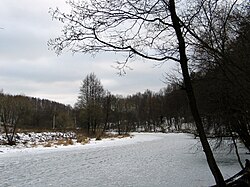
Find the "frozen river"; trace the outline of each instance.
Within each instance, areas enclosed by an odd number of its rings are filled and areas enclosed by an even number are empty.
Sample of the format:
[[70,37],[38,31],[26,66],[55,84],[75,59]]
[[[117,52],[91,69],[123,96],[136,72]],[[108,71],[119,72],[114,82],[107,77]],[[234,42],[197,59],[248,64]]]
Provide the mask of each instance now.
[[[73,147],[62,149],[47,149],[31,151],[22,151],[10,153],[0,153],[0,186],[7,187],[29,187],[27,186],[41,187],[54,186],[52,187],[66,186],[73,187],[78,186],[85,187],[156,187],[207,186],[212,185],[214,181],[207,165],[204,155],[195,139],[191,135],[181,134],[136,134],[134,138],[123,140],[117,140],[90,146]],[[227,154],[223,151],[216,153],[216,157],[223,174],[226,178],[240,170],[235,154]]]

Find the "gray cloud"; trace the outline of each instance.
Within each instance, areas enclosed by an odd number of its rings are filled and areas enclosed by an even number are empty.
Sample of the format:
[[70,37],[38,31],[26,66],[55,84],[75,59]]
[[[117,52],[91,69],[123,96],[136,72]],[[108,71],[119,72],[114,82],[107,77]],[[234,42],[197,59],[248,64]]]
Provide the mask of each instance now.
[[81,82],[87,74],[94,72],[101,81],[105,88],[115,94],[130,94],[149,89],[156,91],[165,86],[162,80],[164,71],[172,67],[168,65],[153,68],[154,64],[137,61],[130,64],[133,70],[128,70],[126,75],[121,77],[117,75],[117,70],[113,68],[114,62],[122,58],[121,54],[105,53],[99,54],[94,58],[89,55],[64,53],[58,57],[53,51],[49,51],[47,45],[48,40],[59,35],[62,25],[52,19],[48,12],[50,7],[60,7],[67,11],[67,8],[63,0],[14,0],[10,1],[4,0],[0,2],[0,27],[5,29],[0,29],[0,86],[6,93],[15,94],[24,94],[30,96],[50,99],[67,104],[73,105],[76,102]]

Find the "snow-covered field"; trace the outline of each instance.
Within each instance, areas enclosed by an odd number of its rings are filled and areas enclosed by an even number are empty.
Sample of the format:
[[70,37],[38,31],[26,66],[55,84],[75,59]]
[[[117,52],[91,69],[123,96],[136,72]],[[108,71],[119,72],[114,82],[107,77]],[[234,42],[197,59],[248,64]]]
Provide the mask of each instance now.
[[[213,178],[208,168],[205,157],[198,141],[188,134],[157,134],[135,133],[133,138],[113,139],[105,139],[101,141],[90,141],[90,144],[82,145],[78,144],[69,146],[48,147],[26,148],[18,148],[0,147],[0,168],[1,172],[0,176],[1,186],[14,186],[18,187],[35,186],[41,187],[46,186],[76,186],[101,187],[105,186],[110,187],[125,187],[129,186],[134,187],[153,187],[200,186],[208,186],[214,184]],[[222,150],[217,150],[215,154],[218,164],[225,178],[227,178],[238,172],[240,168],[234,152],[229,154],[229,148],[226,144]],[[246,150],[242,148],[240,150],[243,161],[250,156],[245,154]]]

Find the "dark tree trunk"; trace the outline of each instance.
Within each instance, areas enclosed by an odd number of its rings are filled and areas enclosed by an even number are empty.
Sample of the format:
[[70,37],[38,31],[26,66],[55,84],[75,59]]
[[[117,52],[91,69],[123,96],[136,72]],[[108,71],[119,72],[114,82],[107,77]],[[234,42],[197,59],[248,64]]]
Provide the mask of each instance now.
[[120,121],[118,121],[117,126],[118,130],[118,134],[121,135],[121,132]]
[[186,48],[184,39],[182,34],[181,27],[178,16],[177,17],[175,6],[175,1],[173,0],[169,0],[169,8],[171,15],[171,17],[176,34],[179,44],[180,63],[186,91],[189,102],[190,107],[194,120],[196,124],[197,130],[199,134],[202,145],[206,156],[209,167],[215,179],[217,185],[220,186],[226,186],[226,183],[225,183],[222,175],[217,165],[211,149],[206,137],[206,136],[202,122],[201,118],[199,114],[196,102],[196,99],[193,90],[189,73],[188,68],[188,60],[186,54]]
[[238,150],[238,147],[234,136],[232,131],[230,129],[230,132],[232,139],[234,145],[237,158],[240,165],[242,169],[244,168],[243,164],[242,164]]
[[16,128],[16,125],[14,125],[12,134],[11,132],[9,132],[8,126],[7,128],[7,123],[4,122],[3,124],[7,140],[7,144],[11,146],[16,145],[16,143],[14,139],[15,132]]
[[241,140],[245,146],[248,150],[249,152],[250,150],[250,137],[246,122],[238,117],[239,118],[234,118],[233,122],[234,130],[234,131],[238,133]]
[[90,132],[90,128],[91,124],[90,126],[91,121],[90,123],[90,117],[88,117],[87,126],[87,132],[89,136]]
[[111,97],[109,96],[107,96],[106,109],[106,113],[104,125],[103,129],[102,134],[104,134],[108,125],[109,117],[109,113],[111,101]]

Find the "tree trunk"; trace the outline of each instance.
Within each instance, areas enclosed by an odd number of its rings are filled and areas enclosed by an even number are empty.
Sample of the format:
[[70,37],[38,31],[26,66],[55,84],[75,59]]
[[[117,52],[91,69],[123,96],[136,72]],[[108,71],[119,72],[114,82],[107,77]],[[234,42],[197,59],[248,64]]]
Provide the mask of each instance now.
[[121,135],[121,134],[120,121],[120,119],[117,124],[118,132],[119,135]]
[[16,143],[14,139],[15,132],[16,128],[16,125],[14,125],[12,133],[10,131],[9,133],[9,128],[11,127],[7,127],[7,123],[5,122],[3,122],[3,124],[7,140],[7,144],[11,146],[16,145]]
[[188,60],[186,54],[186,48],[184,39],[182,34],[181,27],[179,20],[179,18],[176,13],[175,5],[175,1],[173,0],[169,0],[169,8],[173,24],[179,44],[180,63],[181,65],[182,73],[184,80],[185,87],[190,107],[200,138],[207,160],[210,169],[215,179],[217,185],[220,186],[226,186],[226,184],[220,171],[217,165],[211,149],[206,137],[206,136],[202,122],[201,118],[199,114],[195,96],[194,94],[188,69]]
[[236,142],[235,138],[231,129],[230,128],[230,132],[232,139],[234,145],[237,158],[240,165],[243,170],[244,168],[244,167],[241,161],[240,156],[238,150],[237,142]]
[[233,120],[234,131],[238,133],[241,140],[245,146],[248,150],[249,152],[250,150],[250,137],[246,122],[243,122],[245,121],[239,118],[241,117],[236,118],[235,116]]
[[106,112],[104,126],[102,132],[102,134],[104,134],[108,125],[109,117],[109,112],[110,108],[111,98],[110,96],[107,96],[106,108]]

